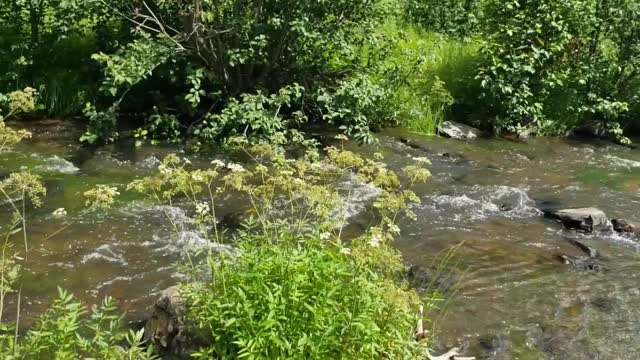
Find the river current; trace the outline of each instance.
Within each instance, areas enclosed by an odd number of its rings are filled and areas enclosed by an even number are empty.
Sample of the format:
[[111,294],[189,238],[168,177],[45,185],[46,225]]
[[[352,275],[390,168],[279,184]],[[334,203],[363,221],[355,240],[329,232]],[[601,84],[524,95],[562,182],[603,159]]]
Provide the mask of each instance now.
[[[470,142],[419,136],[393,130],[379,134],[378,146],[352,146],[352,150],[366,154],[382,152],[389,167],[396,170],[414,162],[413,157],[429,157],[433,179],[415,189],[422,202],[414,210],[419,219],[401,223],[402,234],[397,243],[407,262],[424,269],[432,289],[439,289],[447,299],[433,315],[436,350],[445,350],[455,346],[481,359],[640,359],[640,238],[611,232],[584,234],[569,230],[543,216],[541,209],[599,207],[610,217],[640,222],[640,152],[607,143],[544,138],[521,143],[485,138]],[[93,150],[84,149],[76,142],[81,132],[73,123],[33,128],[34,137],[0,155],[0,177],[26,168],[43,176],[48,192],[43,207],[29,211],[30,264],[24,290],[27,318],[45,311],[60,285],[91,305],[108,295],[114,297],[133,320],[139,319],[160,291],[183,279],[175,264],[183,261],[186,253],[206,245],[191,224],[191,214],[178,206],[160,208],[124,191],[115,208],[103,214],[86,211],[81,194],[99,183],[124,188],[132,180],[153,173],[164,156],[176,149],[144,146],[137,149],[125,142]],[[580,268],[559,261],[559,255],[583,256],[573,239],[593,248],[599,253],[597,270]],[[375,187],[356,190],[353,224],[364,227],[369,219],[366,204],[374,195]],[[186,155],[196,165],[208,163],[215,157]],[[176,235],[164,216],[168,213],[182,230]],[[0,214],[0,224],[5,224],[11,214],[5,203]],[[68,216],[62,219],[52,214],[57,208],[65,208]],[[443,254],[455,249],[454,257],[442,264]],[[227,211],[236,211],[238,206],[230,199]]]

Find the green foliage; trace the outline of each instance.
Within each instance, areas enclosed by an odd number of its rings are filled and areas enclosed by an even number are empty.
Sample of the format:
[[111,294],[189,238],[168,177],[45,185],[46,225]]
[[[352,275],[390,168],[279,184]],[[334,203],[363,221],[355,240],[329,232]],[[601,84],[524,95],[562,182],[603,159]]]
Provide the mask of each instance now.
[[[154,359],[153,348],[143,348],[142,332],[125,331],[121,329],[122,317],[116,314],[117,308],[114,301],[110,298],[106,298],[100,307],[95,307],[87,317],[87,309],[64,290],[59,290],[58,298],[54,302],[50,310],[38,319],[37,324],[23,337],[16,342],[13,333],[9,327],[5,326],[0,330],[0,356],[4,359],[66,359],[91,358],[121,360],[130,359]],[[124,342],[129,346],[123,347]]]
[[454,36],[460,38],[465,38],[473,36],[478,30],[481,23],[482,11],[482,0],[405,0],[405,18],[411,22],[418,24],[427,30]]
[[458,120],[465,119],[478,110],[477,102],[478,82],[474,80],[477,61],[477,43],[472,41],[462,42],[449,37],[422,31],[418,28],[406,26],[402,27],[389,23],[380,30],[389,36],[395,36],[395,46],[389,49],[382,68],[383,85],[389,94],[385,101],[378,104],[380,111],[390,113],[382,118],[392,119],[410,130],[425,134],[435,134],[439,123],[449,117],[455,116]]
[[154,113],[150,115],[146,123],[145,127],[137,129],[134,134],[134,138],[136,139],[135,145],[139,146],[148,141],[153,145],[157,145],[163,142],[178,143],[181,139],[182,132],[181,125],[178,119],[175,115],[160,112],[158,108],[154,107],[153,109]]
[[[420,300],[403,280],[401,255],[391,245],[400,230],[395,222],[404,214],[414,217],[409,207],[420,200],[406,188],[432,176],[424,167],[426,159],[418,159],[416,164],[405,168],[402,177],[390,171],[378,160],[365,159],[354,153],[335,147],[326,148],[328,157],[321,161],[313,149],[302,159],[287,159],[281,152],[269,145],[259,145],[245,150],[256,163],[249,168],[214,160],[210,169],[190,170],[190,164],[173,155],[165,159],[157,175],[136,181],[129,186],[161,203],[173,203],[179,196],[191,203],[203,236],[220,245],[231,241],[235,250],[208,251],[204,272],[197,266],[193,274],[208,274],[205,279],[196,275],[193,281],[183,284],[180,293],[188,310],[187,323],[207,335],[207,345],[193,355],[197,358],[305,359],[415,358],[426,352],[426,344],[414,340]],[[358,237],[348,240],[342,238],[342,229],[346,221],[346,207],[350,194],[341,193],[334,184],[351,178],[355,173],[359,181],[379,187],[382,193],[374,205],[380,215],[380,224],[370,228]],[[246,198],[253,206],[247,210],[242,230],[231,237],[217,222],[220,196],[233,190],[238,198]]]
[[98,111],[95,106],[90,103],[86,103],[83,112],[84,116],[88,119],[87,131],[81,136],[80,141],[91,145],[114,141],[118,135],[116,131],[118,111],[119,108],[117,104],[114,104],[107,109],[102,111]]
[[170,55],[172,50],[170,42],[161,36],[153,37],[145,32],[139,32],[139,37],[118,50],[115,54],[109,55],[102,53],[95,54],[91,57],[98,62],[103,67],[104,77],[100,90],[105,93],[114,97],[122,92],[128,92],[130,88],[145,79],[152,74],[153,70],[166,61]]
[[15,91],[5,95],[0,93],[0,151],[17,143],[23,139],[31,136],[30,132],[23,130],[15,130],[6,126],[4,120],[22,113],[27,113],[33,111],[35,108],[35,101],[36,93],[34,89],[28,87],[21,91]]
[[251,143],[264,142],[282,143],[290,138],[301,140],[299,132],[290,129],[307,121],[301,106],[304,89],[297,84],[281,88],[277,93],[266,96],[260,91],[254,94],[241,94],[241,100],[231,98],[224,109],[217,113],[209,114],[196,128],[193,133],[198,141],[197,146],[201,147],[240,135],[246,137]]
[[[104,69],[103,90],[121,101],[131,88],[162,79],[173,86],[176,94],[162,94],[162,109],[187,109],[188,116],[177,116],[185,127],[192,129],[199,148],[244,133],[254,141],[265,141],[273,134],[296,130],[306,119],[307,114],[320,115],[320,107],[328,118],[318,115],[318,120],[333,121],[342,125],[358,139],[369,140],[368,129],[377,127],[380,120],[367,118],[383,90],[363,77],[351,77],[369,66],[373,53],[368,54],[364,49],[381,48],[374,30],[386,12],[384,1],[360,0],[356,1],[304,2],[285,0],[236,0],[194,2],[184,1],[147,3],[129,15],[137,25],[138,40],[120,47],[116,53],[94,55]],[[315,95],[307,102],[301,97],[302,89],[307,95],[322,92],[324,100],[330,92],[332,104],[315,102]],[[98,139],[87,137],[91,142],[109,141],[109,133],[90,130]],[[148,128],[137,133],[138,137],[154,137],[152,129]],[[99,127],[93,124],[92,129],[108,132],[113,126]]]
[[116,41],[128,36],[124,22],[119,19],[117,10],[125,2],[116,2],[84,1],[38,0],[1,0],[0,5],[0,69],[0,91],[32,85],[40,92],[43,105],[49,115],[72,115],[80,112],[84,103],[96,95],[97,89],[96,78],[96,69],[91,63],[90,57],[92,53],[111,47]]
[[193,303],[189,316],[197,326],[210,331],[213,338],[213,344],[193,355],[200,359],[223,358],[272,359],[325,359],[337,356],[346,359],[377,358],[381,356],[397,359],[410,357],[415,353],[412,342],[417,300],[410,290],[397,288],[395,283],[353,257],[356,251],[363,252],[362,256],[398,256],[393,252],[387,254],[372,247],[346,250],[337,244],[312,236],[297,235],[285,226],[269,229],[279,238],[276,246],[261,246],[273,240],[265,234],[254,236],[247,235],[239,249],[242,254],[239,258],[224,258],[224,265],[216,269],[220,285],[207,285],[195,284],[183,288],[183,293],[189,303]]
[[[485,90],[484,95],[499,116],[493,125],[496,131],[518,132],[527,127],[535,127],[539,133],[562,134],[577,127],[584,122],[593,120],[605,123],[608,129],[620,129],[615,123],[629,117],[628,110],[637,102],[638,60],[637,36],[640,32],[640,25],[637,19],[639,6],[636,1],[575,0],[542,2],[530,1],[491,2],[487,9],[487,41],[483,48],[485,63],[478,73]],[[612,131],[620,142],[629,142],[618,131]]]
[[377,130],[384,124],[389,124],[389,111],[388,106],[385,102],[390,95],[389,91],[382,86],[376,83],[368,76],[361,75],[341,81],[334,88],[320,88],[317,100],[321,106],[322,118],[329,123],[337,125],[347,134],[354,137],[358,141],[362,143],[372,143],[374,139],[370,130]]
[[[192,6],[190,1],[177,1],[179,7],[186,9],[181,24],[169,23],[179,30],[173,37],[178,44],[178,49],[184,49],[203,62],[204,67],[211,73],[215,83],[219,84],[224,92],[233,96],[245,92],[251,92],[258,88],[263,88],[273,93],[283,86],[296,82],[304,84],[347,69],[348,65],[355,65],[357,46],[372,41],[371,34],[383,13],[382,1],[356,0],[339,0],[328,2],[304,2],[288,0],[225,0],[217,2],[197,2],[197,6]],[[156,28],[164,25],[160,22],[156,22]],[[160,6],[160,12],[166,9]],[[148,10],[145,15],[152,14]],[[172,3],[169,10],[174,8]]]
[[566,71],[555,66],[564,54],[565,45],[571,38],[565,18],[569,9],[565,1],[515,1],[493,2],[488,6],[487,13],[489,37],[482,50],[487,63],[478,71],[486,99],[491,102],[499,116],[494,124],[494,129],[498,132],[505,130],[516,133],[531,125],[539,127],[544,126],[547,120],[544,111],[544,104],[553,88],[562,86],[568,77]]
[[[418,101],[422,100],[421,106],[416,106],[410,102],[403,103],[410,106],[405,106],[402,110],[407,111],[407,115],[403,116],[405,120],[405,126],[410,130],[424,134],[435,134],[440,124],[445,120],[445,116],[449,110],[450,106],[454,104],[454,99],[446,88],[446,84],[436,76],[431,84],[422,89],[422,97]],[[400,96],[410,98],[411,94],[405,93]]]

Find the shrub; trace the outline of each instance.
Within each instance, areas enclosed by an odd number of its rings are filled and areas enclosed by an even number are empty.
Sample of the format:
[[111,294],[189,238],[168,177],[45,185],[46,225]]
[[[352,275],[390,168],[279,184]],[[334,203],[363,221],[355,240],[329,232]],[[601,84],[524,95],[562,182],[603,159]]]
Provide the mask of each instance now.
[[489,37],[482,50],[486,62],[480,70],[478,75],[485,90],[484,96],[495,108],[499,116],[493,125],[496,132],[505,130],[518,133],[530,125],[537,126],[543,125],[545,121],[544,104],[552,88],[562,86],[566,78],[566,71],[556,66],[563,54],[565,46],[571,38],[565,18],[568,10],[567,2],[553,1],[549,2],[529,1],[495,2],[490,3],[487,13]]
[[0,8],[0,31],[3,35],[0,39],[0,91],[24,87],[27,83],[40,91],[43,108],[49,115],[62,116],[75,115],[81,112],[84,103],[93,99],[97,92],[97,82],[98,69],[91,63],[90,54],[99,51],[107,51],[113,44],[130,36],[125,22],[119,19],[118,11],[126,2],[112,1],[108,4],[100,1],[61,1],[57,0],[23,1],[14,1],[2,0]]
[[[184,109],[188,105],[188,116],[179,117],[185,126],[193,130],[200,146],[240,134],[261,140],[270,132],[298,127],[306,115],[318,115],[314,120],[327,120],[318,113],[327,103],[316,104],[316,95],[320,88],[325,99],[333,92],[335,111],[339,111],[346,102],[358,118],[340,122],[361,139],[367,139],[367,134],[355,134],[375,126],[374,120],[362,118],[370,112],[363,96],[369,94],[356,94],[354,86],[362,78],[350,79],[353,75],[370,66],[366,49],[375,48],[378,41],[374,31],[385,13],[384,1],[357,1],[305,2],[285,0],[232,0],[217,2],[183,0],[175,2],[160,2],[141,7],[130,16],[138,25],[138,38],[112,54],[100,54],[93,57],[103,65],[105,78],[102,88],[115,97],[116,104],[133,88],[160,77],[174,84],[173,93],[163,95],[161,108]],[[295,88],[302,88],[308,97],[294,99],[295,109],[275,105],[278,114],[273,121],[261,117],[262,107],[294,89],[296,94],[301,92]],[[89,130],[99,138],[85,137],[86,141],[108,141],[110,134]],[[379,91],[375,86],[368,86],[376,97]],[[251,120],[244,121],[237,116],[241,113]],[[110,127],[91,126],[101,131]]]
[[218,113],[208,114],[201,123],[196,126],[193,133],[198,141],[197,146],[202,147],[212,143],[221,142],[237,136],[243,136],[252,143],[263,142],[279,143],[278,138],[286,138],[286,134],[296,135],[295,127],[307,120],[301,108],[301,102],[304,90],[300,85],[294,85],[282,88],[276,93],[266,97],[260,90],[255,94],[243,94],[240,101],[232,97],[227,106]]
[[466,38],[473,37],[479,30],[481,23],[483,6],[484,1],[480,0],[405,0],[404,4],[405,8],[405,16],[406,20],[419,25],[426,30],[454,36],[460,38]]
[[[112,298],[106,298],[102,305],[92,310],[88,317],[86,308],[63,290],[59,290],[58,298],[54,302],[50,310],[40,317],[36,325],[23,337],[15,337],[12,328],[4,324],[0,325],[0,356],[4,359],[64,359],[93,358],[118,360],[133,359],[140,360],[155,359],[152,347],[143,347],[143,332],[123,331],[121,327],[122,316],[117,315],[117,308]],[[127,348],[122,344],[127,343]]]
[[374,81],[372,76],[358,75],[340,82],[331,88],[320,88],[317,98],[323,118],[327,123],[336,125],[346,133],[361,143],[371,143],[375,141],[370,130],[377,130],[384,125],[393,123],[390,106],[388,100],[390,93],[388,89]]
[[504,131],[518,132],[527,127],[534,127],[541,134],[564,134],[587,121],[601,122],[615,134],[620,142],[629,142],[616,129],[620,128],[617,122],[632,114],[627,113],[637,102],[636,90],[638,75],[635,65],[640,57],[637,46],[637,34],[640,28],[637,18],[639,7],[635,1],[618,0],[611,2],[596,0],[576,1],[517,1],[505,2],[491,1],[486,14],[487,41],[483,47],[484,64],[479,73],[487,100],[493,105],[498,117],[493,126],[497,132]]

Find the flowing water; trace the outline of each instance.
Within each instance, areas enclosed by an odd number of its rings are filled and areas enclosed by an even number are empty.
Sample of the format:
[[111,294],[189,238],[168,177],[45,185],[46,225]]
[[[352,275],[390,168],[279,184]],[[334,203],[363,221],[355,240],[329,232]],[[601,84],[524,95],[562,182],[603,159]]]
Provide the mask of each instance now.
[[[390,167],[397,169],[414,162],[412,158],[426,156],[432,160],[433,180],[415,189],[423,203],[415,209],[419,220],[402,224],[403,233],[398,245],[408,261],[432,272],[444,252],[458,247],[454,258],[447,266],[452,269],[436,281],[439,288],[450,296],[442,311],[432,314],[436,319],[436,347],[441,350],[456,346],[481,359],[640,359],[640,258],[637,237],[610,233],[578,234],[544,218],[540,209],[559,207],[571,208],[597,206],[612,217],[640,222],[640,152],[604,143],[588,143],[554,139],[536,139],[526,144],[497,140],[478,140],[470,143],[391,131],[380,135],[379,147],[353,147],[361,153],[383,152]],[[85,211],[81,193],[100,183],[119,187],[154,170],[163,156],[176,149],[153,147],[137,148],[122,144],[89,151],[78,146],[79,129],[71,123],[34,129],[35,137],[15,147],[13,151],[0,154],[0,177],[27,167],[44,177],[48,191],[44,207],[29,212],[30,241],[29,278],[25,285],[25,311],[32,316],[45,310],[59,285],[91,305],[110,294],[133,319],[140,318],[145,308],[155,300],[158,292],[183,278],[174,265],[184,260],[186,252],[206,245],[191,225],[190,214],[179,207],[157,207],[123,191],[119,204],[105,215]],[[598,270],[581,269],[558,261],[558,255],[579,256],[584,254],[570,240],[577,240],[599,250]],[[358,198],[350,208],[354,214],[367,208],[364,204],[378,191],[364,187],[356,192]],[[56,208],[65,208],[69,216],[60,219],[51,214]],[[164,219],[167,214],[180,226],[177,234]],[[9,211],[6,203],[0,216],[0,224],[6,223]],[[213,157],[190,157],[193,162],[207,164]],[[367,214],[353,219],[366,227]],[[237,205],[230,198],[228,211]]]

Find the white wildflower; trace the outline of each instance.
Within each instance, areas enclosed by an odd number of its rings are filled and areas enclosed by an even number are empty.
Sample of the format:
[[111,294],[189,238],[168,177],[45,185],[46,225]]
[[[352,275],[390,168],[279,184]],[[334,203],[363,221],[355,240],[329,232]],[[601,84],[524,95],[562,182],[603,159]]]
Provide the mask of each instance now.
[[280,174],[286,176],[292,176],[293,174],[293,172],[292,171],[284,170],[285,171],[280,171]]
[[196,204],[196,213],[201,216],[205,216],[209,214],[210,210],[210,208],[209,204],[204,202],[201,202]]
[[242,165],[233,163],[229,163],[228,165],[227,163],[227,167],[231,172],[238,173],[246,171],[244,167]]
[[221,167],[225,167],[225,163],[222,161],[217,159],[212,161],[211,160],[211,164],[215,166],[216,168]]
[[389,224],[388,227],[388,229],[392,234],[399,235],[401,231],[399,227],[395,224]]
[[335,138],[337,140],[341,140],[346,141],[350,139],[345,135],[343,134],[338,134],[340,135],[336,135]]
[[324,241],[328,240],[331,236],[331,234],[327,232],[323,232],[325,233],[320,234],[320,239]]
[[371,247],[378,248],[381,244],[382,240],[382,236],[378,234],[376,234],[372,236],[369,242],[369,244]]
[[159,172],[164,175],[168,175],[171,171],[166,165],[162,164],[158,166],[158,168]]
[[202,182],[204,181],[204,177],[200,174],[196,173],[193,173],[192,176],[191,175],[193,181],[198,182]]
[[342,248],[340,251],[341,253],[345,255],[349,255],[351,254],[351,250],[348,248]]
[[183,161],[185,164],[190,165],[191,163],[191,161],[189,159],[185,158],[184,157]]
[[63,208],[58,208],[51,214],[55,217],[61,218],[62,217],[66,217],[67,215],[67,211]]

